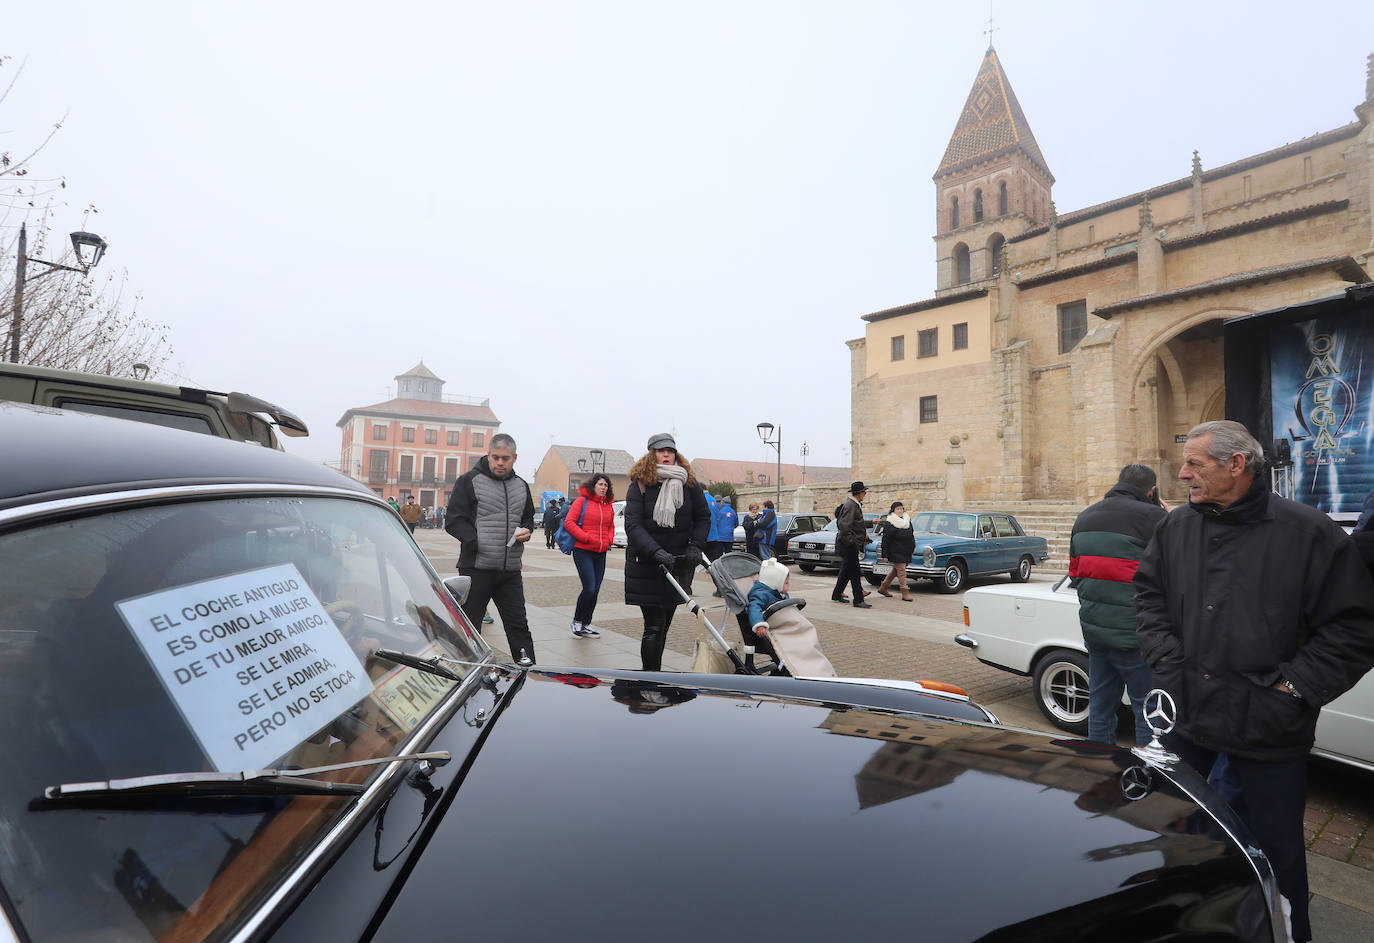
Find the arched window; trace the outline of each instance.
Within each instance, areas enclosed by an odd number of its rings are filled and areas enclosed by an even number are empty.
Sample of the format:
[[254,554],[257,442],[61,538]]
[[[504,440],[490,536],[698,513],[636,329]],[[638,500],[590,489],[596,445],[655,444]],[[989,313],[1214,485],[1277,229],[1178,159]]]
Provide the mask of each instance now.
[[970,282],[970,254],[967,246],[961,243],[954,248],[954,258],[956,273],[956,283],[962,285]]
[[1000,233],[996,233],[988,240],[988,250],[990,258],[989,270],[992,275],[996,275],[1000,272],[1003,249],[1005,240]]
[[1006,182],[999,183],[998,207],[999,215],[1005,215],[1009,212],[1008,203],[1008,190]]
[[974,222],[983,220],[983,201],[981,189],[976,189],[974,194],[973,211]]
[[950,229],[956,229],[960,226],[959,211],[959,201],[957,196],[952,198],[950,220]]

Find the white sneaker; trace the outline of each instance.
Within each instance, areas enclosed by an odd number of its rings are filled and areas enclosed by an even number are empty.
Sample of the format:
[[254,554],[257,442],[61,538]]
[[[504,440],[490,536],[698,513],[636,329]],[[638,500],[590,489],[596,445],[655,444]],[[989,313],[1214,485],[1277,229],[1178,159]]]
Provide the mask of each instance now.
[[522,648],[517,664],[519,667],[528,668],[533,665],[533,661]]
[[580,634],[584,637],[599,637],[600,632],[591,625],[582,625]]

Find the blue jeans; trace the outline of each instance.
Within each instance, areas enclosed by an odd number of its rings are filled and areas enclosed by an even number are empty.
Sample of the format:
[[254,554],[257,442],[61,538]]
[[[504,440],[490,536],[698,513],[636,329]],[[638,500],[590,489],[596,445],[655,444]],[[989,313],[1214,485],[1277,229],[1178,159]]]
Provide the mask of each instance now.
[[604,575],[607,553],[598,553],[580,548],[573,548],[572,557],[582,585],[582,589],[576,601],[573,621],[585,625],[590,624]]
[[1151,670],[1138,651],[1089,648],[1089,715],[1088,740],[1105,745],[1116,745],[1117,709],[1120,705],[1123,689],[1128,693],[1135,726],[1136,745],[1145,745],[1151,740],[1152,734],[1143,717],[1143,703],[1153,684]]
[[758,545],[759,554],[760,560],[765,560],[774,556],[774,547],[772,541],[763,541],[761,540]]

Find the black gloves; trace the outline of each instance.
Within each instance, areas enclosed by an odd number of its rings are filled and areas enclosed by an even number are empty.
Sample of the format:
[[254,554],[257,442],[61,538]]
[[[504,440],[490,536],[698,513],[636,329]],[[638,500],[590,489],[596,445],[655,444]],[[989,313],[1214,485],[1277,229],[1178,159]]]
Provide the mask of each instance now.
[[675,559],[667,550],[659,549],[654,554],[654,559],[661,565],[671,570],[674,567]]
[[700,564],[703,556],[701,551],[698,547],[688,545],[682,559],[686,561],[694,568]]

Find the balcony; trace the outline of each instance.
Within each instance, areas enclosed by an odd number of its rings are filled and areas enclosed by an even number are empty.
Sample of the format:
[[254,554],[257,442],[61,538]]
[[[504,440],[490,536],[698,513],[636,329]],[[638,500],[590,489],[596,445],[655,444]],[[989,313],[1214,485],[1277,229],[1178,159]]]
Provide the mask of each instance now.
[[383,484],[387,483],[387,475],[385,471],[369,470],[367,480],[368,484]]

